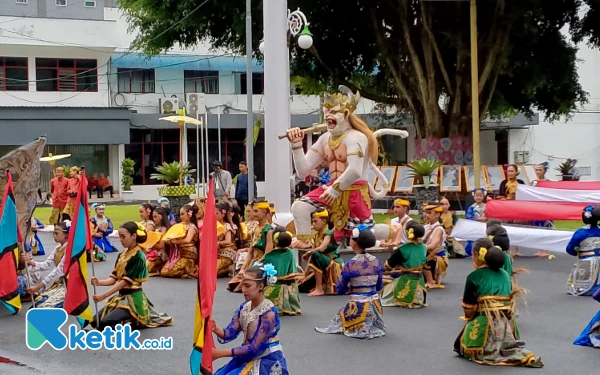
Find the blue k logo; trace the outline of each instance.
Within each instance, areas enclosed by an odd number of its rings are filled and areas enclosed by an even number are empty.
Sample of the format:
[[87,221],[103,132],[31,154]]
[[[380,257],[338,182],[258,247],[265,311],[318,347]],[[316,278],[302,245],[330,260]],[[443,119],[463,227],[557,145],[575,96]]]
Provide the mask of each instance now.
[[39,350],[46,342],[56,350],[62,350],[66,348],[68,344],[68,339],[60,330],[63,325],[67,322],[68,316],[65,310],[52,308],[34,308],[29,310],[26,315],[26,345],[31,350]]

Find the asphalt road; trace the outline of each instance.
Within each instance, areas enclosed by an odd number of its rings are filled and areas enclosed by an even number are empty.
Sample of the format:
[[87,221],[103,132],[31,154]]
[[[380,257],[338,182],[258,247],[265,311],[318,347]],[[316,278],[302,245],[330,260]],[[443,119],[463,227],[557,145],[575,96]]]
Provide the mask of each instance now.
[[[511,374],[517,371],[537,371],[503,367],[495,368],[477,365],[457,357],[452,350],[454,340],[462,328],[460,300],[466,276],[472,269],[471,260],[451,260],[445,290],[433,290],[428,296],[430,307],[418,310],[385,307],[384,316],[387,327],[386,336],[375,340],[360,340],[337,336],[320,334],[314,331],[315,326],[325,327],[330,319],[345,302],[346,297],[302,297],[302,317],[282,317],[280,337],[291,374],[443,374],[479,373],[486,374]],[[12,316],[0,308],[0,356],[23,364],[23,366],[0,364],[0,374],[36,374],[63,375],[67,373],[83,373],[93,375],[136,373],[182,375],[189,375],[189,356],[192,343],[193,320],[196,280],[174,280],[153,278],[143,287],[158,311],[166,312],[174,318],[174,326],[142,330],[142,338],[174,337],[173,351],[148,351],[68,350],[57,352],[47,345],[38,351],[30,351],[25,344],[25,312]],[[561,254],[554,260],[530,258],[517,259],[516,266],[529,268],[530,273],[520,275],[520,285],[530,290],[527,300],[527,307],[520,311],[519,328],[530,349],[544,360],[546,368],[539,370],[552,375],[596,372],[600,361],[597,350],[572,345],[573,341],[600,307],[591,297],[572,297],[565,294],[565,281],[575,259],[565,254]],[[219,325],[226,326],[235,310],[242,301],[242,296],[225,291],[226,279],[219,279],[213,314]],[[102,278],[109,276],[116,254],[109,254],[109,260],[96,266],[97,275]],[[46,249],[52,249],[50,234],[42,234]],[[225,359],[215,362],[215,370],[226,364]]]

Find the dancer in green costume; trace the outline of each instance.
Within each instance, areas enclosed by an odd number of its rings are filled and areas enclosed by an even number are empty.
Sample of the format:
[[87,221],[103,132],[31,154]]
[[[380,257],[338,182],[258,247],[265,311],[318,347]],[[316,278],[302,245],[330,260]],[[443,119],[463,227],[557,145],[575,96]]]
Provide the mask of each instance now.
[[303,278],[300,281],[302,292],[309,292],[308,296],[320,296],[326,294],[336,294],[336,286],[340,278],[342,268],[344,264],[337,251],[338,247],[334,237],[333,232],[329,227],[329,213],[325,210],[312,213],[312,227],[314,234],[312,241],[314,248],[303,255],[303,259],[308,261],[308,266]]
[[423,268],[427,261],[427,249],[425,244],[420,240],[425,234],[425,228],[414,221],[409,221],[406,225],[407,236],[408,242],[395,249],[385,265],[386,273],[396,277],[393,282],[385,286],[382,292],[382,305],[386,307],[396,306],[410,308],[419,308],[427,306],[426,301],[427,292],[423,278]]
[[[133,222],[126,222],[120,227],[118,232],[121,243],[126,250],[119,254],[112,273],[107,280],[98,280],[95,276],[90,280],[94,286],[113,286],[105,293],[94,294],[93,298],[96,303],[109,298],[104,308],[99,311],[97,316],[92,323],[92,327],[102,330],[106,327],[114,327],[119,324],[132,323],[136,326],[150,328],[171,325],[174,319],[164,313],[158,313],[154,310],[153,306],[142,289],[142,283],[148,280],[148,273],[145,255],[139,244],[146,242],[147,236],[145,229],[140,225]],[[99,326],[96,325],[99,319]]]
[[276,271],[277,279],[276,283],[267,285],[264,290],[264,294],[267,299],[271,300],[278,311],[279,315],[301,315],[300,300],[300,296],[296,279],[298,275],[297,270],[296,258],[294,252],[288,248],[292,242],[292,234],[286,231],[284,227],[279,226],[274,229],[273,240],[275,247],[273,250],[265,255],[262,261],[263,264],[272,264]]
[[494,246],[488,238],[482,238],[475,242],[473,248],[473,261],[476,269],[467,277],[462,304],[465,316],[463,319],[468,321],[455,342],[454,350],[463,357],[479,364],[501,366],[511,366],[544,367],[541,358],[535,357],[533,353],[525,348],[525,342],[520,339],[517,323],[512,312],[514,302],[510,277],[504,269],[505,257],[501,250]]

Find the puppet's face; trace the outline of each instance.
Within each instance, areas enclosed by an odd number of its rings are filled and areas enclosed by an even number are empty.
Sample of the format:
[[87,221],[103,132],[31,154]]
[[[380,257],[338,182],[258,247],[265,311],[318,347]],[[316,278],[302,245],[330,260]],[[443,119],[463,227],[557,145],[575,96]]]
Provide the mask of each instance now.
[[350,112],[347,110],[342,110],[338,104],[337,106],[329,108],[326,106],[323,107],[324,118],[328,126],[328,130],[333,137],[338,137],[346,131],[351,127],[348,119]]

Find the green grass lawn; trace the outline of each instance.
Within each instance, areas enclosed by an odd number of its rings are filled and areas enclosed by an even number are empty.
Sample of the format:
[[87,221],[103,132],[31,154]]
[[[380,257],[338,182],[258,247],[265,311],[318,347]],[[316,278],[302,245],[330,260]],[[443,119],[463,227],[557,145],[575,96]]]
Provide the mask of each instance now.
[[[112,220],[115,225],[119,225],[127,221],[138,221],[140,220],[138,211],[139,207],[138,205],[115,205],[115,206],[106,206],[106,215]],[[581,227],[583,224],[579,221],[555,221],[555,227],[556,229],[573,231]],[[36,208],[34,216],[45,224],[47,224],[51,213],[51,208],[47,207]],[[392,219],[395,215],[381,214],[375,214],[374,217],[377,223],[385,223]],[[459,216],[460,218],[464,218],[464,216]],[[417,216],[413,216],[413,218],[417,218]]]

